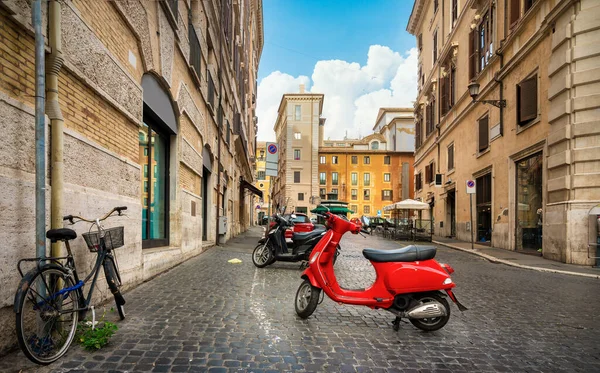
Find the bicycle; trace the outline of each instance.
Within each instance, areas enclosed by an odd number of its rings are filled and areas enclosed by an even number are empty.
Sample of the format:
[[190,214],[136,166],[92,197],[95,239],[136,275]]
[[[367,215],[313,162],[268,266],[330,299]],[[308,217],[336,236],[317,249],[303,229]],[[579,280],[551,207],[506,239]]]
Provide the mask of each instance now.
[[[81,221],[91,223],[90,230],[82,235],[89,250],[98,254],[93,269],[83,281],[79,279],[69,241],[77,237],[76,231],[67,228],[53,229],[46,232],[46,236],[52,243],[63,241],[67,251],[67,257],[28,258],[19,260],[17,267],[22,278],[15,296],[14,309],[16,316],[16,327],[19,346],[30,360],[41,365],[47,365],[57,360],[65,354],[73,340],[76,332],[78,319],[84,319],[90,308],[94,316],[94,308],[90,305],[93,292],[99,273],[100,266],[103,267],[108,286],[115,299],[120,319],[125,319],[124,305],[125,301],[120,292],[121,280],[113,250],[124,245],[123,227],[105,228],[99,223],[117,212],[119,217],[128,207],[116,207],[101,218],[89,219],[74,215],[63,216],[64,221],[68,220],[71,225]],[[37,266],[24,275],[21,268],[22,262],[37,262]],[[84,296],[83,287],[93,277],[86,299]],[[97,231],[92,231],[93,226],[97,226]]]

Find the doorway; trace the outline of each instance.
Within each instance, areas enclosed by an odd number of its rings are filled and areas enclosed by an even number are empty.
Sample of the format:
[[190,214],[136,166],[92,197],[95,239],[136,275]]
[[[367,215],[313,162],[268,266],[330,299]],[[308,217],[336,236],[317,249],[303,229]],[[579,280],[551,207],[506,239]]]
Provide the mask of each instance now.
[[447,192],[446,205],[446,210],[449,218],[450,226],[450,232],[449,237],[456,237],[456,191],[457,190],[453,189]]
[[203,167],[202,188],[202,212],[203,216],[202,237],[203,242],[208,240],[208,220],[209,202],[210,182],[210,178],[211,172],[205,167]]
[[492,181],[491,172],[476,179],[476,206],[477,224],[476,237],[477,243],[491,245],[492,223],[491,205],[492,199]]
[[542,193],[543,159],[542,152],[540,152],[516,162],[516,204],[517,217],[516,236],[516,246],[517,250],[535,253],[542,251],[542,231],[543,227],[542,200]]

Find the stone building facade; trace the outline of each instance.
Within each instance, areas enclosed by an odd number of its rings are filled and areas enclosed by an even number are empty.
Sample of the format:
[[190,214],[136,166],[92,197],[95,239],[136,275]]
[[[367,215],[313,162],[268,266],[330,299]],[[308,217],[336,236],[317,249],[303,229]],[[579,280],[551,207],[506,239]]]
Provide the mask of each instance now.
[[279,145],[279,154],[278,175],[273,179],[271,203],[281,206],[286,205],[288,209],[294,207],[296,212],[307,213],[311,208],[310,197],[318,194],[318,147],[325,119],[321,118],[324,95],[315,93],[306,93],[302,84],[299,93],[284,94],[278,110],[278,115],[274,128],[276,135],[276,141]]
[[[588,250],[587,213],[600,199],[600,127],[597,114],[600,103],[598,36],[600,4],[596,1],[511,0],[505,1],[478,0],[458,1],[416,0],[406,29],[416,37],[419,50],[419,92],[416,104],[415,197],[432,204],[436,235],[471,240],[471,228],[476,241],[509,250],[541,252],[545,258],[568,263],[592,264]],[[473,199],[473,223],[470,222],[469,197],[466,193],[466,180],[476,180],[476,193]],[[480,85],[477,101],[490,100],[494,103],[474,102],[468,88],[471,81]]]
[[[133,286],[196,255],[220,238],[225,240],[247,229],[252,222],[256,121],[255,112],[257,71],[263,45],[262,0],[218,1],[210,0],[149,1],[141,0],[115,1],[59,0],[62,68],[58,71],[58,99],[64,123],[64,172],[63,209],[57,213],[95,217],[115,206],[128,206],[127,218],[114,218],[107,226],[125,225],[125,245],[118,253],[120,271],[126,288]],[[35,256],[34,41],[29,0],[14,0],[0,3],[0,125],[3,135],[0,148],[0,237],[5,246],[0,255],[0,268],[14,269],[18,259]],[[19,277],[15,270],[0,271],[0,330],[9,331],[0,343],[0,353],[14,341],[14,317],[11,306]],[[72,244],[80,271],[90,270],[92,258],[80,237]],[[47,3],[43,1],[43,30],[48,43],[49,13]],[[55,182],[53,169],[48,161],[47,183],[48,199]],[[217,216],[227,218],[226,230],[217,232]],[[110,295],[99,280],[98,301]],[[73,227],[79,235],[89,229],[81,222]],[[47,140],[46,145],[49,155],[56,151]]]

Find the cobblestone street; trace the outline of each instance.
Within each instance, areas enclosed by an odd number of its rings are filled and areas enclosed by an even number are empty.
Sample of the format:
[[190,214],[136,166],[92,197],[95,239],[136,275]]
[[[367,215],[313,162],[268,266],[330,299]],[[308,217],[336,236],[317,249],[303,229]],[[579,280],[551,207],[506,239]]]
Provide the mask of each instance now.
[[[451,264],[456,271],[453,276],[457,298],[470,309],[462,314],[453,304],[450,322],[439,332],[425,333],[404,322],[397,333],[391,328],[392,314],[363,307],[339,305],[326,298],[308,320],[300,320],[294,312],[294,296],[300,281],[299,264],[277,263],[263,269],[254,268],[251,258],[251,251],[256,241],[255,237],[234,239],[224,247],[214,248],[125,294],[127,302],[127,319],[118,323],[119,329],[107,347],[96,353],[85,352],[75,343],[65,357],[48,367],[35,367],[19,351],[0,360],[0,371],[48,372],[105,372],[109,371],[200,372],[272,371],[345,372],[489,371],[512,372],[600,371],[599,280],[525,270],[491,263],[473,255],[440,247],[436,259]],[[346,235],[342,243],[342,256],[335,265],[340,284],[346,288],[368,286],[374,278],[374,270],[360,252],[364,247],[397,248],[399,243],[380,238]],[[232,258],[242,259],[241,265],[227,263]]]

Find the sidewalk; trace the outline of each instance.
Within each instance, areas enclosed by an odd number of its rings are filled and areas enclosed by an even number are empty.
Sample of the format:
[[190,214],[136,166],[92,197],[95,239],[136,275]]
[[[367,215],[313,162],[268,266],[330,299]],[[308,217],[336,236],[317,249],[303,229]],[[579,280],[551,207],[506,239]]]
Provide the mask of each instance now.
[[499,263],[516,267],[546,272],[558,273],[600,279],[600,268],[593,268],[589,266],[583,266],[558,262],[546,259],[540,256],[535,256],[493,247],[478,244],[474,244],[474,249],[471,249],[471,243],[449,238],[434,236],[432,242],[434,243],[480,256],[494,263]]

